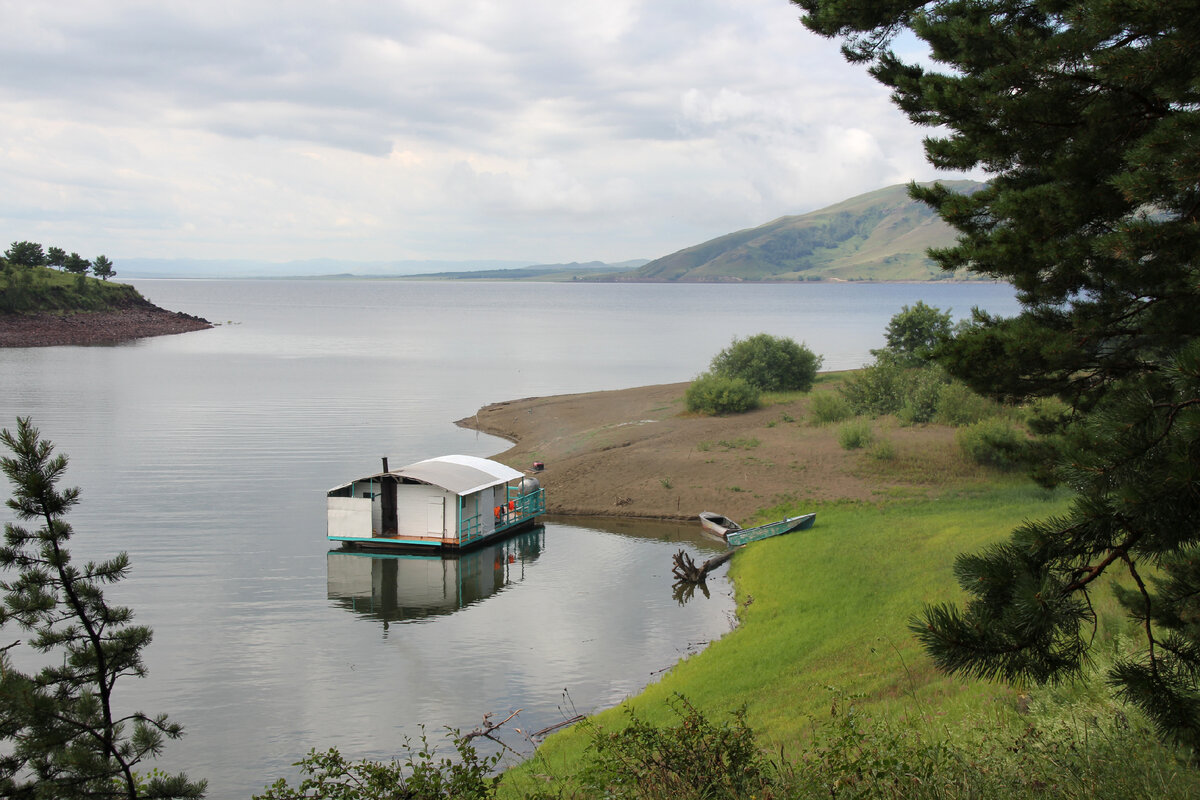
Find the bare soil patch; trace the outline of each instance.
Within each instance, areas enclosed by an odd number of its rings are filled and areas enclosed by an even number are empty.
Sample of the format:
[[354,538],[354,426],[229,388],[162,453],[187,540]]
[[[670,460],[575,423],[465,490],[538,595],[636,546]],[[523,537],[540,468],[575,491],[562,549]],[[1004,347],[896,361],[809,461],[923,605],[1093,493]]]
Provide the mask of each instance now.
[[[878,460],[869,449],[846,451],[837,442],[838,425],[816,426],[808,421],[809,395],[794,395],[746,414],[709,418],[686,412],[683,399],[686,382],[622,390],[517,400],[489,405],[457,424],[506,438],[515,444],[495,459],[527,472],[535,461],[545,462],[545,470],[536,475],[547,489],[548,512],[557,514],[691,519],[703,509],[723,513],[746,524],[759,511],[786,504],[814,505],[839,500],[879,500],[905,494],[933,495],[949,487],[987,478],[985,471],[965,461],[954,444],[954,429],[935,425],[901,428],[888,418],[872,422],[878,437],[892,442],[894,458]],[[834,378],[824,375],[815,391],[831,391]]]

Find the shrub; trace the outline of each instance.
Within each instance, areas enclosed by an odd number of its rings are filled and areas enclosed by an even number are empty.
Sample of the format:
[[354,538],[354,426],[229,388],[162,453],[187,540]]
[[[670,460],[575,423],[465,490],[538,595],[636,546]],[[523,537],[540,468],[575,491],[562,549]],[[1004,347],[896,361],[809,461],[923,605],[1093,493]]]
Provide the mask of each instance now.
[[838,432],[838,440],[843,449],[850,450],[862,448],[870,444],[874,437],[869,423],[865,421],[854,421],[842,426]]
[[811,420],[814,424],[823,424],[842,421],[852,415],[852,411],[848,402],[842,394],[833,392],[822,392],[812,396],[809,409]]
[[746,412],[759,406],[760,390],[743,379],[739,378],[705,373],[693,381],[685,393],[685,402],[689,411],[711,415],[721,415]]
[[745,339],[734,339],[730,347],[723,350],[713,359],[709,370],[714,374],[734,378],[741,378],[763,391],[810,391],[824,358],[815,354],[803,344],[798,344],[792,339],[762,333]]
[[995,415],[999,406],[993,401],[974,392],[962,382],[954,381],[942,386],[938,395],[934,420],[943,424],[955,426],[969,425]]
[[912,371],[908,377],[903,398],[903,404],[896,414],[902,425],[923,424],[932,421],[936,413],[940,394],[949,379],[943,369],[936,367],[927,367]]
[[887,439],[881,439],[872,446],[869,452],[872,458],[881,461],[890,461],[896,458],[896,448],[892,441]]
[[769,795],[775,776],[774,767],[761,751],[752,732],[745,724],[743,712],[735,713],[730,721],[718,725],[706,718],[682,697],[677,696],[670,706],[680,719],[678,725],[658,727],[644,721],[629,710],[629,724],[621,731],[595,730],[591,738],[588,763],[580,777],[590,796],[612,798],[681,799],[730,800]]
[[310,798],[353,798],[357,800],[382,800],[399,797],[426,800],[451,797],[466,800],[488,800],[495,797],[500,777],[494,773],[502,755],[481,756],[467,737],[452,729],[447,735],[455,747],[456,757],[437,754],[422,732],[419,747],[415,749],[408,737],[403,741],[407,752],[404,759],[386,762],[367,760],[350,762],[335,748],[322,752],[311,750],[306,758],[296,763],[303,777],[299,784],[293,787],[282,777],[259,795],[254,795],[254,800],[306,800]]
[[966,457],[977,463],[1004,469],[1013,469],[1025,461],[1026,439],[1022,434],[1003,420],[996,418],[991,418],[960,429],[956,437],[959,446]]
[[893,360],[880,358],[876,363],[865,367],[850,377],[838,388],[854,413],[875,416],[897,412],[904,404],[904,400],[908,393],[912,378],[909,370]]

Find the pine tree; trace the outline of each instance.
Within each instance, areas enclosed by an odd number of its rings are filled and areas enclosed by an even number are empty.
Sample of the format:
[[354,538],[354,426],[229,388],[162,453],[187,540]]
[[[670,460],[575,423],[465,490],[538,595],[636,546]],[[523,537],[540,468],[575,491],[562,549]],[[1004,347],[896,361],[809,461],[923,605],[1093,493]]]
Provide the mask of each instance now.
[[81,275],[85,275],[92,266],[90,261],[81,257],[78,253],[73,252],[64,258],[64,270],[71,273]]
[[95,276],[100,278],[105,281],[116,275],[112,262],[105,255],[98,255],[92,263],[92,269]]
[[[1053,433],[1062,445],[1051,477],[1072,489],[1076,496],[1068,514],[1019,527],[1009,542],[956,561],[957,579],[971,596],[966,606],[932,605],[911,627],[942,669],[1015,681],[1056,681],[1083,673],[1095,618],[1090,597],[1102,575],[1120,580],[1122,601],[1142,632],[1142,649],[1109,671],[1108,680],[1123,696],[1146,710],[1165,734],[1200,744],[1200,640],[1193,599],[1200,589],[1200,313],[1200,60],[1200,6],[1194,1],[1155,3],[1102,0],[951,0],[863,3],[852,0],[792,0],[806,11],[804,24],[821,35],[845,37],[843,53],[893,90],[893,100],[917,124],[941,128],[925,142],[929,163],[946,170],[982,169],[991,175],[986,188],[967,196],[936,187],[910,189],[959,231],[958,245],[931,253],[946,270],[963,269],[1013,283],[1024,310],[1011,320],[976,314],[973,324],[935,352],[940,363],[975,389],[1004,401],[1056,395],[1072,409]],[[895,36],[906,29],[927,45],[931,62],[907,64],[890,49]]]
[[[125,578],[130,564],[125,553],[103,562],[76,567],[67,548],[73,531],[63,517],[79,499],[79,488],[60,490],[56,487],[67,467],[67,457],[53,454],[53,444],[42,440],[28,418],[19,418],[15,435],[6,429],[0,432],[0,443],[13,454],[0,459],[0,467],[14,486],[14,496],[6,503],[19,519],[38,522],[36,531],[6,523],[4,545],[0,549],[0,566],[7,574],[1,582],[0,630],[14,626],[31,634],[28,641],[10,643],[0,653],[0,796],[14,798],[150,798],[203,797],[205,782],[189,782],[186,776],[138,775],[134,768],[160,752],[165,738],[178,738],[183,730],[163,715],[151,718],[140,712],[118,715],[112,695],[119,678],[146,675],[142,652],[153,636],[149,627],[132,625],[132,610],[107,604],[101,588]],[[9,661],[6,651],[18,646],[49,656],[47,665],[35,674],[21,673]]]

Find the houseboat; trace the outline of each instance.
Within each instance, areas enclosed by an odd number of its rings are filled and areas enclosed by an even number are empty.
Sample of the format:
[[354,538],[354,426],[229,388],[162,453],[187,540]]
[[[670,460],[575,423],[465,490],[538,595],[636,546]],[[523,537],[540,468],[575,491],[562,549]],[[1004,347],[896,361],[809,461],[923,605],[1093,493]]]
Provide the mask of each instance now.
[[343,543],[343,547],[371,549],[412,549],[457,550],[477,545],[492,538],[532,526],[537,516],[545,512],[544,492],[537,480],[496,461],[472,456],[447,455],[390,471],[385,457],[382,471],[330,489],[327,493],[327,539]]

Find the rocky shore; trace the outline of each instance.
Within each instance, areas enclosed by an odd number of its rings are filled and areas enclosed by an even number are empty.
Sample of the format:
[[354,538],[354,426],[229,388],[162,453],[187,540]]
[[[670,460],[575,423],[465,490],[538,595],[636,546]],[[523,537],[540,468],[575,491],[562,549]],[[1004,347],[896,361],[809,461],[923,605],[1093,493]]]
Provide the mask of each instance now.
[[163,309],[148,303],[107,311],[63,313],[12,314],[0,315],[0,347],[36,347],[70,345],[109,345],[147,337],[175,334],[212,328],[212,323],[199,317]]

